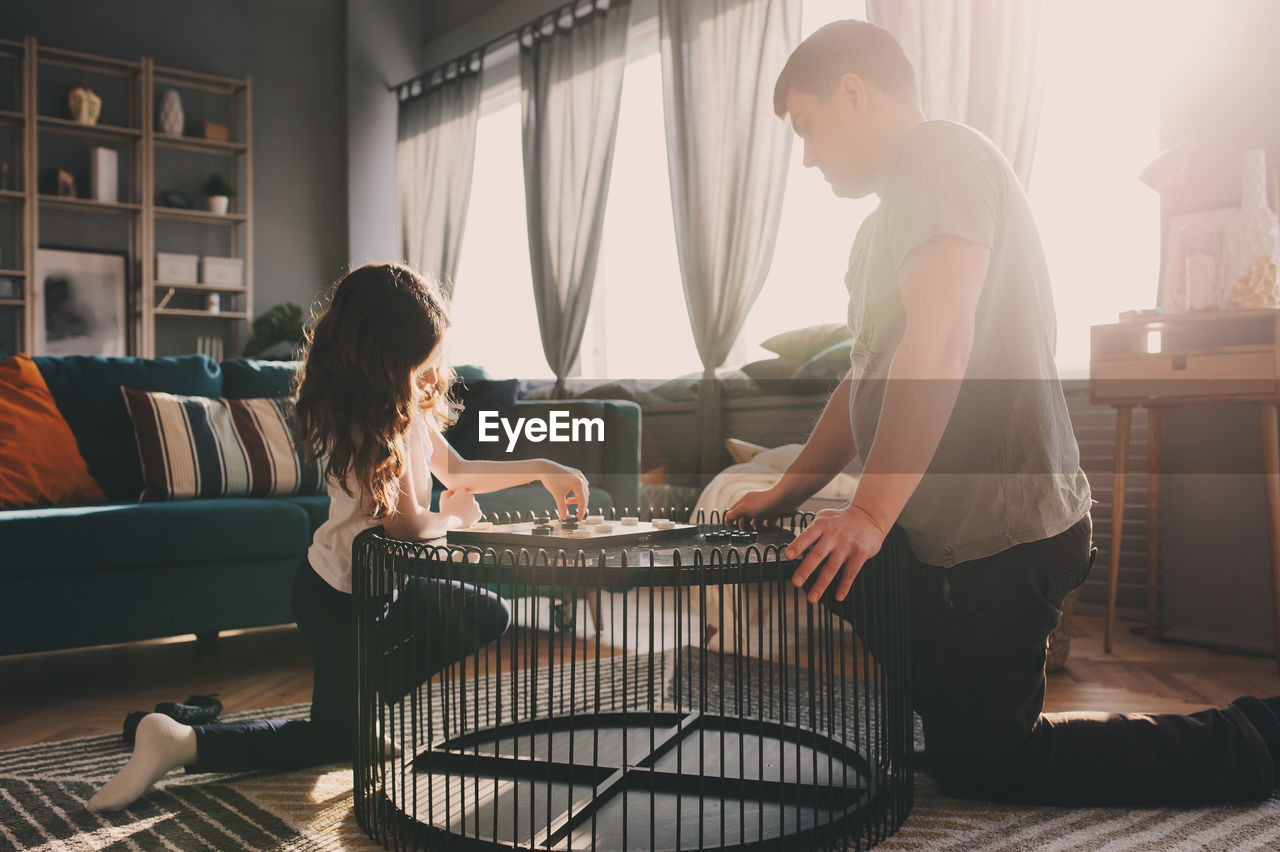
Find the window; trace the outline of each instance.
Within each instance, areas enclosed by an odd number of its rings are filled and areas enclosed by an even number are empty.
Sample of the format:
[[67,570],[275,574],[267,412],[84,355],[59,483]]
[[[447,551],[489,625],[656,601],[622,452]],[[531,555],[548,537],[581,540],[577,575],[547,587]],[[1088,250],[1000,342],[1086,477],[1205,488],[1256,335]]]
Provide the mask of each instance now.
[[[612,176],[592,307],[576,375],[604,378],[665,378],[701,369],[688,319],[677,259],[666,161],[656,5],[637,3],[633,16]],[[514,46],[486,56],[485,85],[478,128],[470,207],[460,257],[449,347],[453,362],[482,364],[494,375],[536,379],[552,377],[541,348],[529,269],[521,158],[519,84]],[[730,367],[766,354],[755,345],[772,334],[807,324],[842,321],[845,313],[844,268],[853,235],[871,204],[834,198],[818,173],[804,170],[798,145],[793,150],[778,246],[769,276],[728,363]],[[802,16],[803,35],[832,20],[865,14],[861,0],[804,0]]]
[[472,187],[452,306],[453,327],[447,341],[451,363],[483,365],[494,377],[545,378],[553,377],[542,351],[533,295],[524,205],[519,84],[509,76],[516,56],[514,47],[486,58],[486,79],[477,131]]
[[[1114,321],[1121,310],[1154,305],[1159,261],[1159,198],[1137,178],[1158,151],[1157,128],[1160,84],[1171,65],[1194,41],[1205,0],[1047,0],[1043,24],[1048,79],[1029,194],[1050,268],[1058,320],[1058,364],[1068,375],[1087,367],[1089,325]],[[603,378],[665,378],[702,369],[692,340],[678,267],[669,195],[655,4],[635,4],[615,154],[592,309],[575,375]],[[541,350],[529,270],[521,159],[519,85],[514,45],[488,56],[467,229],[460,258],[451,347],[455,362],[484,364],[494,375],[547,379],[551,374]],[[772,334],[812,324],[844,321],[847,300],[842,280],[854,234],[878,199],[837,199],[816,171],[803,168],[801,146],[793,145],[781,222],[772,267],[726,364],[731,367],[769,355],[758,344]],[[863,0],[804,0],[802,35],[832,20],[866,15]]]
[[1039,228],[1053,286],[1058,324],[1057,361],[1063,376],[1087,374],[1090,325],[1117,321],[1120,311],[1155,305],[1160,253],[1159,195],[1139,181],[1139,175],[1159,152],[1158,128],[1160,87],[1175,61],[1185,54],[1199,32],[1204,0],[1051,0],[1046,4],[1042,42],[1046,56],[1048,79],[1028,196]]

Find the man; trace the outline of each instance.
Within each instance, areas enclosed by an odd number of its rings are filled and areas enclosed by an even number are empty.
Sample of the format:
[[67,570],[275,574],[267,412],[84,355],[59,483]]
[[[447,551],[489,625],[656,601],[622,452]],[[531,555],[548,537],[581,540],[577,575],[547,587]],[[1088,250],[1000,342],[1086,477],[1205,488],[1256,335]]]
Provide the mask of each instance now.
[[1066,595],[1085,580],[1093,561],[1089,494],[1053,360],[1055,323],[1047,270],[1027,199],[1006,160],[986,137],[960,124],[927,120],[920,110],[912,65],[889,33],[865,22],[843,21],[821,28],[797,48],[776,80],[775,108],[802,140],[805,166],[819,168],[837,196],[881,198],[855,238],[846,279],[854,340],[851,373],[841,382],[797,460],[771,489],[745,495],[728,514],[742,523],[790,512],[857,457],[864,461],[859,488],[847,508],[823,510],[787,550],[789,559],[804,554],[792,582],[852,622],[858,590],[880,571],[907,571],[913,656],[912,677],[915,706],[923,721],[928,769],[953,796],[1042,803],[1195,803],[1266,798],[1274,788],[1280,744],[1279,702],[1244,696],[1225,709],[1176,715],[1043,714],[1045,649]]

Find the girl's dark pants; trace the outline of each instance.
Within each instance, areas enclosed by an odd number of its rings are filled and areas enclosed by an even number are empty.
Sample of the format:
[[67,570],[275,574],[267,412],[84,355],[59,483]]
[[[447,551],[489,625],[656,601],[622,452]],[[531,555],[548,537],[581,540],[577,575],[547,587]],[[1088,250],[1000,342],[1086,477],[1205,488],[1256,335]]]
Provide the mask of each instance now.
[[[198,761],[187,770],[199,772],[257,769],[284,770],[352,760],[356,735],[353,596],[336,590],[319,576],[304,557],[294,578],[291,603],[298,625],[310,647],[314,669],[314,690],[309,720],[278,720],[196,725]],[[505,603],[493,592],[458,582],[418,579],[400,591],[382,613],[386,629],[404,631],[404,640],[395,650],[403,658],[389,661],[385,671],[404,673],[404,681],[388,691],[406,694],[444,668],[501,636],[511,620]]]

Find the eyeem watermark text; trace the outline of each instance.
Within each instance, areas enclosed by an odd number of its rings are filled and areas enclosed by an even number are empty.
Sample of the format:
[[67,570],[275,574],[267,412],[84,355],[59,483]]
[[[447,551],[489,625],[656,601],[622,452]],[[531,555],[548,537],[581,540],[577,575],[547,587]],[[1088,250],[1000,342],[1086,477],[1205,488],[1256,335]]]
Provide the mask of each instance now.
[[483,442],[500,442],[499,426],[507,438],[506,452],[512,452],[522,434],[525,439],[532,442],[550,441],[554,443],[581,442],[604,442],[604,418],[570,417],[568,411],[556,410],[551,412],[548,418],[517,418],[513,421],[499,415],[498,411],[479,411],[478,441]]

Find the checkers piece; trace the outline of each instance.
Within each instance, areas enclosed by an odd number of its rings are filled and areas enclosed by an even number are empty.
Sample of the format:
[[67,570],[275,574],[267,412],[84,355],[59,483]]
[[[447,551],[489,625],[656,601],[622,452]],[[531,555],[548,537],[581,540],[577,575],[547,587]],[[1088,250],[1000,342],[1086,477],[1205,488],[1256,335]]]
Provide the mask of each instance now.
[[629,516],[625,516],[620,519],[621,526],[634,526],[638,525],[639,521],[638,517]]

